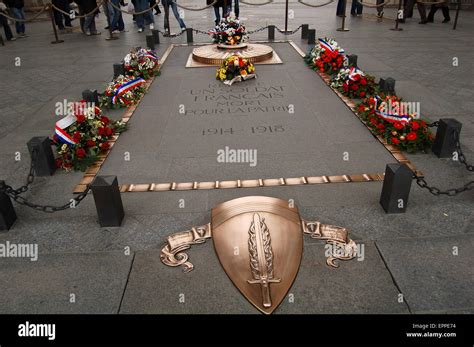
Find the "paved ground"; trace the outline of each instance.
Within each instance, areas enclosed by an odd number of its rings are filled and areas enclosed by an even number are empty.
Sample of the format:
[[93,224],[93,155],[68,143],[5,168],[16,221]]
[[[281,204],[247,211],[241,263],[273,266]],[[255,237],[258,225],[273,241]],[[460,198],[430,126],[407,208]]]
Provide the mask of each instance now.
[[[469,252],[472,248],[474,225],[474,197],[472,192],[452,198],[432,196],[413,185],[407,212],[401,215],[386,215],[378,203],[382,183],[364,183],[217,191],[122,194],[127,215],[121,228],[99,228],[92,198],[88,197],[77,209],[48,216],[17,206],[19,219],[11,231],[0,234],[0,242],[37,243],[39,251],[38,262],[31,262],[27,259],[1,258],[0,288],[3,293],[0,306],[1,313],[26,312],[84,313],[137,312],[256,312],[237,292],[219,266],[210,242],[194,248],[189,252],[197,269],[186,276],[178,269],[167,268],[159,261],[159,250],[165,237],[171,233],[208,222],[210,208],[217,203],[243,195],[265,195],[294,200],[300,208],[302,216],[349,227],[355,241],[365,244],[365,260],[346,262],[337,270],[325,267],[323,245],[306,240],[303,260],[300,272],[290,292],[294,295],[294,303],[284,302],[276,312],[335,313],[393,313],[412,312],[473,313],[472,269],[474,264]],[[342,33],[335,30],[341,23],[335,16],[335,3],[315,10],[293,2],[290,6],[294,13],[290,28],[306,22],[317,29],[317,35],[335,37],[348,52],[358,54],[360,68],[381,77],[391,76],[397,79],[397,92],[405,98],[421,102],[422,111],[428,118],[454,117],[463,123],[462,142],[466,157],[474,159],[474,85],[472,37],[474,13],[462,11],[457,31],[439,22],[421,27],[416,18],[406,23],[402,32],[389,31],[392,21],[375,22],[371,8],[363,18],[348,18],[347,25],[352,31]],[[116,41],[106,41],[105,36],[85,37],[77,33],[63,35],[65,43],[51,46],[52,31],[48,21],[27,25],[29,37],[0,47],[0,91],[3,97],[0,107],[0,176],[12,184],[21,184],[29,163],[25,144],[33,136],[50,135],[55,121],[54,104],[65,99],[77,99],[84,88],[102,88],[111,77],[113,63],[119,61],[132,46],[144,44],[144,37],[136,32],[130,18],[125,17],[129,31]],[[430,154],[409,155],[416,166],[425,172],[428,180],[443,187],[458,186],[473,178],[456,163]],[[73,187],[80,179],[81,173],[58,173],[49,178],[38,178],[29,197],[39,202],[58,204],[68,200]],[[242,14],[249,30],[271,23],[283,28],[283,1],[263,7],[242,6]],[[212,11],[207,10],[200,12],[186,12],[187,27],[206,29],[212,25]],[[275,76],[262,68],[264,78],[275,82],[278,69],[292,74],[282,65],[274,68]],[[315,75],[306,83],[316,91],[326,94]],[[350,133],[359,131],[354,120],[339,126]],[[382,155],[383,148],[375,141],[364,150]],[[166,64],[163,75],[153,83],[166,89]],[[302,48],[307,49],[298,34],[292,37]],[[164,40],[157,51],[162,54],[170,40]],[[134,129],[116,144],[124,146]],[[319,153],[323,160],[338,154],[336,147],[335,154]],[[264,171],[277,174],[279,168],[265,167]],[[394,17],[394,10],[386,9],[386,17]],[[263,31],[252,38],[264,39],[266,35]],[[185,42],[185,37],[171,39],[171,42]],[[15,152],[20,152],[23,160],[15,161]],[[185,199],[185,208],[179,208],[179,199]],[[341,108],[340,101],[334,99],[334,108]],[[459,58],[459,66],[453,66],[453,57]],[[185,295],[185,303],[179,303],[180,293]],[[328,126],[334,124],[334,118],[327,117]],[[206,37],[198,35],[195,40],[206,41]],[[20,67],[14,64],[17,57],[21,59]],[[120,117],[120,112],[111,112],[112,117]],[[123,175],[138,174],[124,170]],[[102,16],[98,27],[105,26]],[[162,18],[156,16],[161,29]],[[75,302],[71,303],[71,294],[75,294]]]

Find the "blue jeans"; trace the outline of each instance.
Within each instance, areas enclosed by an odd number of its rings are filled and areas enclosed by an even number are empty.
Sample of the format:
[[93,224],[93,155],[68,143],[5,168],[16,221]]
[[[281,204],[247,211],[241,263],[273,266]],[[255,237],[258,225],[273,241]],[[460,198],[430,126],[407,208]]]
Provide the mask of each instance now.
[[[220,7],[216,6],[215,8],[214,6],[215,17],[215,21],[216,25],[219,24],[220,20],[221,20],[220,11]],[[231,12],[231,8],[230,5],[228,5],[226,10],[223,6],[222,9],[223,14],[222,12],[223,17],[225,17]]]
[[[25,17],[24,8],[21,8],[21,9],[13,7],[12,9],[13,15],[14,18],[19,19],[25,19]],[[24,22],[15,21],[16,30],[17,34],[24,34],[25,32],[25,26]]]
[[162,4],[164,8],[165,13],[164,24],[165,30],[169,30],[170,26],[169,25],[169,8],[170,6],[172,10],[174,15],[180,26],[180,28],[186,28],[186,26],[183,20],[179,15],[178,9],[176,4],[174,0],[161,0]]
[[[145,13],[140,15],[136,15],[136,22],[138,27],[142,29],[144,29],[145,24],[149,24],[154,23],[154,19],[152,11],[149,11]],[[136,0],[135,12],[140,12],[145,10],[149,8],[148,4],[149,4],[148,0]]]
[[[120,11],[109,4],[108,9],[109,14],[110,18],[110,22],[109,24],[112,31],[114,30],[118,30],[123,31],[124,29],[124,23],[121,11]],[[115,6],[120,7],[120,0],[110,0]]]
[[[239,0],[234,0],[234,13],[237,18],[239,17]],[[231,12],[232,10],[232,0],[229,1],[230,7]]]

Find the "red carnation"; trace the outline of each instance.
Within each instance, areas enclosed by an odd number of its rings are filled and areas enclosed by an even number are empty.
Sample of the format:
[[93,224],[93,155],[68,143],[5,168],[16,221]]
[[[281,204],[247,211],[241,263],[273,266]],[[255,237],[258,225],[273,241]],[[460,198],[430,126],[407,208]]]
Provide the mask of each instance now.
[[99,127],[98,130],[98,135],[103,136],[105,133],[105,128],[103,127]]
[[359,86],[356,84],[352,84],[351,89],[355,91],[359,89]]
[[412,129],[416,131],[418,128],[419,130],[420,124],[417,122],[412,122],[411,125]]
[[395,122],[394,125],[395,129],[400,130],[404,128],[404,125],[400,122]]
[[409,133],[408,133],[406,138],[410,141],[412,141],[416,139],[417,138],[417,134],[415,132],[411,132]]
[[107,137],[108,137],[112,135],[113,134],[113,130],[111,128],[107,127],[104,128],[105,134]]
[[380,131],[381,130],[385,129],[385,125],[382,123],[381,123],[377,125],[377,127]]
[[92,147],[96,146],[96,145],[95,141],[91,140],[87,140],[86,143],[87,147]]
[[365,111],[365,107],[362,103],[360,106],[359,104],[359,111],[361,112]]
[[95,115],[100,115],[101,113],[101,109],[99,107],[95,107],[94,112],[95,110]]
[[58,158],[55,160],[55,164],[56,168],[60,168],[62,165],[62,160],[59,158]]
[[86,151],[82,148],[78,148],[76,151],[76,155],[78,158],[82,158],[86,156]]
[[391,142],[392,140],[392,144],[397,145],[399,144],[399,140],[397,138],[393,137],[392,136]]
[[75,132],[73,135],[73,139],[76,143],[80,141],[81,140],[81,136],[80,132]]
[[365,97],[366,93],[364,92],[360,92],[359,95],[361,98]]
[[361,79],[360,82],[361,85],[367,85],[367,80],[365,77]]
[[346,84],[343,84],[343,88],[345,92],[348,92],[349,88],[350,87]]
[[101,122],[105,124],[106,126],[109,122],[110,124],[110,120],[109,118],[105,116],[101,116]]
[[55,142],[59,142],[59,139],[57,135],[55,133],[53,136],[53,141]]
[[110,144],[107,140],[106,142],[102,143],[100,146],[102,150],[108,150],[110,148]]
[[80,123],[84,122],[86,118],[85,117],[84,115],[77,115],[76,118],[78,123]]

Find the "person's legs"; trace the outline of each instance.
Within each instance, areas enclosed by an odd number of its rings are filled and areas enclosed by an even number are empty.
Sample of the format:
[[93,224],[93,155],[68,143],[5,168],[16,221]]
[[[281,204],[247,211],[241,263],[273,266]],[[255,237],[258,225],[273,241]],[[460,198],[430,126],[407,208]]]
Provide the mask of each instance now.
[[350,10],[351,15],[356,15],[357,13],[357,2],[356,0],[352,0],[351,7],[351,12]]
[[432,4],[430,8],[430,11],[427,17],[427,21],[429,22],[433,22],[434,20],[434,16],[438,9],[438,7],[436,5]]
[[239,0],[234,0],[234,13],[237,18],[239,18],[240,9],[239,8]]
[[121,13],[112,6],[112,2],[116,5],[120,6],[119,4],[119,0],[110,0],[110,2],[108,4],[107,8],[109,15],[108,17],[110,18],[109,21],[110,30],[114,31],[115,30],[117,29],[119,18],[118,13]]
[[444,4],[441,8],[444,18],[443,23],[446,23],[450,21],[450,19],[449,8],[447,4],[445,6]]
[[183,20],[180,16],[178,11],[176,3],[173,0],[171,3],[171,7],[175,17],[177,20],[179,24],[181,29],[186,28],[186,26]]
[[[135,3],[135,12],[140,12],[145,10],[147,6],[147,1],[145,0],[136,0]],[[143,13],[139,15],[136,15],[136,21],[138,28],[143,30],[144,28],[145,23],[143,22],[145,21]]]
[[164,25],[165,31],[170,32],[169,17],[169,4],[167,0],[162,0],[162,3],[164,11]]
[[[12,10],[13,17],[17,19],[21,19],[22,17],[21,13],[21,9],[20,9],[13,7]],[[23,33],[22,28],[23,30],[22,23],[18,21],[15,21],[15,27],[17,34],[21,34]]]
[[88,30],[90,34],[93,35],[97,34],[97,32],[95,22],[95,13],[92,13],[86,17],[84,25],[84,30],[87,34]]
[[6,17],[0,15],[0,24],[3,26],[6,38],[9,42],[13,37],[13,35],[10,27],[8,23],[8,21]]
[[214,7],[215,19],[216,26],[219,23],[220,21],[221,20],[219,7]]
[[[383,6],[379,6],[378,8],[377,6],[377,15],[380,17],[384,16],[383,15]],[[383,3],[385,1],[383,0],[377,0],[376,3],[378,5]]]
[[[69,14],[71,10],[70,5],[68,0],[63,0],[63,5],[64,11],[68,13]],[[71,19],[69,15],[64,15],[65,22],[65,26],[68,27],[72,27]]]
[[[53,13],[54,21],[56,25],[60,30],[64,30],[65,28],[63,22],[63,16],[60,12],[53,8]],[[57,6],[57,4],[53,4],[56,6]]]
[[404,8],[404,18],[411,18],[413,15],[413,11],[415,3],[415,0],[407,0],[405,5]]
[[420,15],[421,21],[420,20],[419,24],[426,24],[428,22],[426,16],[426,9],[423,3],[418,2],[417,5],[418,11]]
[[344,0],[338,0],[336,14],[338,16],[342,16],[343,14],[343,12]]

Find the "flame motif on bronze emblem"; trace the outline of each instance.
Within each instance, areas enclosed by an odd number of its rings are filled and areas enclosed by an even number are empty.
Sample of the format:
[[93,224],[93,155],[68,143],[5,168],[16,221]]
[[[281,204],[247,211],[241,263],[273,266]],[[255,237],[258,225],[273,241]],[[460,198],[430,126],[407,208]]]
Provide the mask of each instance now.
[[250,284],[260,284],[262,293],[263,307],[271,307],[272,305],[270,293],[270,283],[278,283],[282,280],[279,278],[274,279],[273,268],[273,253],[271,245],[271,239],[269,230],[264,219],[258,213],[254,213],[249,232],[249,237],[248,244],[251,270],[253,279],[246,281]]

